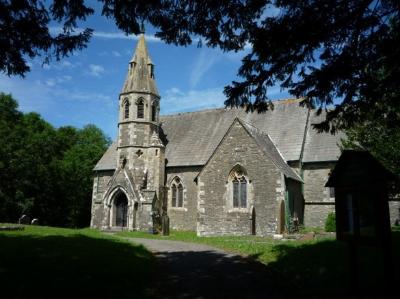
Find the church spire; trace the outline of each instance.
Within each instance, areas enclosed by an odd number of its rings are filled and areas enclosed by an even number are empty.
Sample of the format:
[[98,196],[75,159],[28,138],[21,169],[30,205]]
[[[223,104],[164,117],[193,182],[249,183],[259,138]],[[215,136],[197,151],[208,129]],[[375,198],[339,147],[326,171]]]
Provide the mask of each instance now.
[[132,58],[129,63],[129,68],[127,76],[121,93],[140,92],[147,92],[155,95],[159,97],[158,91],[155,83],[154,76],[154,66],[148,53],[144,32],[144,27],[142,24],[141,32],[136,49],[134,54]]

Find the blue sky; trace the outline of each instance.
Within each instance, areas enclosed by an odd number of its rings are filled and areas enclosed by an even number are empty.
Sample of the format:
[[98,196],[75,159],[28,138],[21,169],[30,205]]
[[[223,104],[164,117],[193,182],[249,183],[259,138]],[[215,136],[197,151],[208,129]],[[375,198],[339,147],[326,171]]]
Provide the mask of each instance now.
[[[6,76],[0,73],[0,91],[12,94],[18,101],[22,112],[39,112],[45,120],[57,127],[67,125],[82,127],[87,124],[94,124],[102,129],[110,138],[115,139],[117,132],[117,119],[118,97],[125,79],[129,61],[133,54],[138,37],[125,35],[116,28],[112,21],[97,14],[88,19],[84,25],[95,30],[88,47],[72,56],[43,66],[42,59],[28,60],[32,70],[23,78]],[[155,65],[156,82],[161,96],[161,114],[170,114],[179,112],[194,111],[208,108],[223,107],[224,97],[223,88],[233,80],[237,79],[236,74],[246,50],[240,53],[224,53],[217,49],[199,48],[195,45],[187,47],[168,45],[153,37],[154,29],[146,27],[146,39],[151,58]],[[278,88],[271,89],[270,96],[275,99],[283,98],[289,95]],[[59,25],[55,24],[50,29],[57,33]]]

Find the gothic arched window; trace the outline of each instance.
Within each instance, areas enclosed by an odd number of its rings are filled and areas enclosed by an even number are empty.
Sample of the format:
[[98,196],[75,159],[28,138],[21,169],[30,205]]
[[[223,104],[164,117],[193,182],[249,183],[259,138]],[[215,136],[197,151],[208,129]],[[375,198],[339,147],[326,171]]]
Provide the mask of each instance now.
[[183,207],[183,186],[181,181],[179,177],[175,177],[171,184],[171,206],[174,207]]
[[229,176],[230,180],[230,182],[232,185],[232,206],[235,208],[246,208],[247,206],[247,187],[248,181],[245,174],[245,170],[241,167],[240,166],[236,166],[231,172]]
[[129,117],[129,108],[130,104],[128,100],[126,98],[124,105],[124,119],[130,118]]
[[144,118],[144,103],[143,99],[139,99],[137,103],[137,118]]

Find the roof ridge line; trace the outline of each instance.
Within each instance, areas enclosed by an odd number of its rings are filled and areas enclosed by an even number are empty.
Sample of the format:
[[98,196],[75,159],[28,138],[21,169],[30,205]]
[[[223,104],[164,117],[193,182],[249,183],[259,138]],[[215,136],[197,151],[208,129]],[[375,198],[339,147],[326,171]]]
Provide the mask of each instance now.
[[[164,117],[171,117],[180,115],[184,114],[197,113],[203,113],[211,111],[226,110],[224,111],[235,110],[242,110],[246,108],[238,107],[217,107],[215,108],[207,108],[200,110],[193,111],[173,112],[170,114],[162,114],[159,116]],[[298,103],[303,99],[299,98],[284,98],[282,99],[277,99],[272,101],[273,104],[286,104],[291,101]],[[253,112],[255,111],[251,112],[250,111],[246,113],[255,113]]]

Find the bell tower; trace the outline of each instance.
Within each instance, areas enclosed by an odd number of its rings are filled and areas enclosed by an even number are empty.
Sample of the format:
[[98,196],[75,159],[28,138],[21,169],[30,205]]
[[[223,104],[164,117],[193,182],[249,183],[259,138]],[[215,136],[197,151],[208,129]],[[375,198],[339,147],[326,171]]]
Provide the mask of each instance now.
[[155,83],[154,66],[148,52],[145,40],[144,31],[139,38],[135,52],[129,63],[126,79],[119,97],[119,115],[117,148],[119,164],[126,170],[133,179],[135,191],[140,195],[139,208],[143,213],[139,220],[137,229],[144,229],[150,224],[151,220],[147,215],[153,215],[157,212],[154,206],[161,205],[163,194],[165,162],[165,147],[159,137],[159,121],[160,97]]

